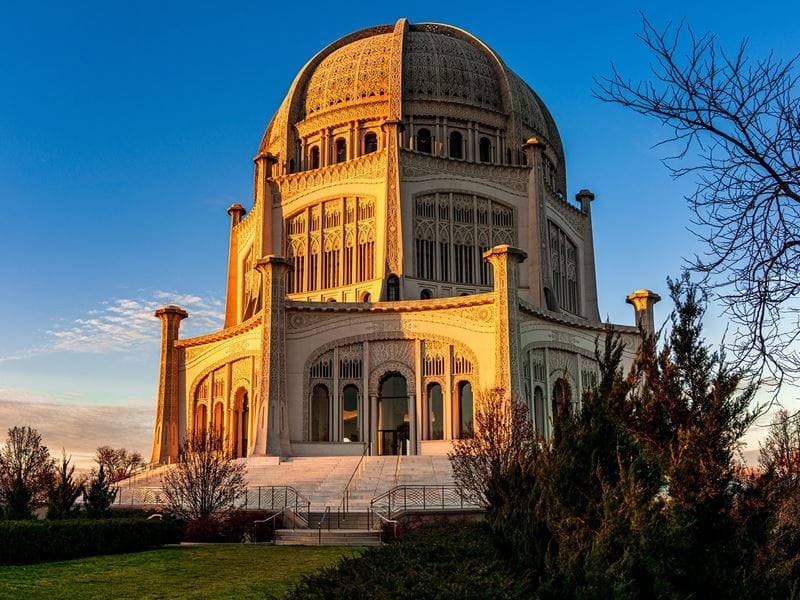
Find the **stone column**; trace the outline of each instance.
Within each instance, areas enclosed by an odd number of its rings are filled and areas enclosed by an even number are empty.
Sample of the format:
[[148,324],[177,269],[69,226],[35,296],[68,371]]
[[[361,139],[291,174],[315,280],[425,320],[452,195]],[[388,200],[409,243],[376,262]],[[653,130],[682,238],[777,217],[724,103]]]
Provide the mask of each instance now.
[[289,268],[289,261],[285,258],[272,255],[259,260],[256,267],[262,274],[262,291],[263,313],[261,328],[261,373],[259,395],[258,422],[254,455],[291,456],[291,449],[289,437],[288,406],[286,391],[285,318],[286,274]]
[[530,292],[530,301],[535,307],[543,309],[547,308],[547,302],[545,296],[545,287],[551,287],[550,280],[549,258],[547,244],[547,229],[545,213],[545,191],[543,181],[543,153],[545,149],[544,143],[535,138],[531,138],[526,143],[523,148],[530,166],[528,185],[528,211],[529,247],[531,255],[528,265],[528,285]]
[[584,234],[583,259],[581,267],[583,284],[582,289],[583,316],[591,321],[599,322],[600,318],[598,305],[594,250],[593,241],[593,232],[591,208],[591,202],[595,199],[595,195],[587,189],[581,189],[576,196],[576,200],[580,203],[581,211],[585,218],[583,225]]
[[659,302],[661,298],[657,293],[644,289],[640,289],[627,296],[626,302],[634,306],[635,314],[636,326],[645,332],[651,335],[655,334],[655,324],[653,307],[655,303]]
[[506,245],[498,245],[483,254],[484,258],[492,264],[494,276],[494,314],[496,347],[495,386],[503,388],[508,399],[514,394],[519,395],[522,385],[518,320],[518,300],[519,266],[528,256],[523,250]]
[[240,296],[238,287],[239,275],[238,245],[237,226],[241,221],[246,211],[244,207],[240,204],[233,204],[226,210],[231,219],[227,284],[226,303],[224,323],[223,327],[227,328],[237,324],[238,318],[240,313],[239,306],[239,300]]
[[386,254],[378,272],[385,278],[388,273],[392,273],[402,278],[404,273],[403,268],[403,251],[401,217],[399,174],[398,133],[399,121],[385,121],[382,126],[387,133],[388,143],[387,151],[385,232],[386,240],[385,250]]
[[178,373],[180,365],[179,356],[180,351],[174,347],[178,339],[181,320],[188,317],[188,313],[177,306],[169,305],[155,311],[155,316],[161,320],[162,324],[160,368],[157,402],[157,406],[151,464],[166,464],[177,460],[180,440],[180,410]]

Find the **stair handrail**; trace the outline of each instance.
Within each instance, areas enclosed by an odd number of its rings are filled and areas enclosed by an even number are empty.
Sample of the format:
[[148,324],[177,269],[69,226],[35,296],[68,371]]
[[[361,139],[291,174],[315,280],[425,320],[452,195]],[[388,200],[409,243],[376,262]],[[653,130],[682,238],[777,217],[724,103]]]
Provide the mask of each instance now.
[[318,524],[318,545],[321,545],[321,533],[325,522],[327,521],[327,528],[330,532],[330,518],[331,508],[330,506],[326,506],[325,510]]
[[[257,526],[260,524],[264,524],[276,520],[278,516],[279,516],[283,513],[282,512],[276,513],[265,519],[253,521],[254,533],[253,541],[257,543]],[[273,525],[273,538],[274,536],[275,528]]]
[[[393,538],[397,538],[397,529],[398,521],[385,516],[378,510],[370,506],[370,514],[373,513],[379,517],[381,523],[381,527],[379,527],[379,538],[382,542],[383,532],[383,524],[391,524],[393,527]],[[369,527],[372,531],[372,521],[373,520],[369,519]]]
[[368,454],[369,449],[369,445],[365,443],[361,456],[343,491],[343,495],[338,507],[337,511],[346,515],[349,511],[349,507],[350,489],[355,480],[356,476],[362,473],[366,465],[366,461],[365,459]]

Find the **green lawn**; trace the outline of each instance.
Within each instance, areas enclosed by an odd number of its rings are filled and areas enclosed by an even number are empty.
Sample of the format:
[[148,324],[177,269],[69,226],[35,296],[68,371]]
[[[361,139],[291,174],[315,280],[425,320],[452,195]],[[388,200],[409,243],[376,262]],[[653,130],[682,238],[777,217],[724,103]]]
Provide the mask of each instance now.
[[281,596],[304,574],[309,573],[336,562],[339,557],[362,552],[359,548],[270,546],[265,545],[219,544],[221,545],[173,546],[157,550],[32,565],[0,567],[0,598],[20,600],[75,598],[97,599],[126,598],[234,598],[239,599]]

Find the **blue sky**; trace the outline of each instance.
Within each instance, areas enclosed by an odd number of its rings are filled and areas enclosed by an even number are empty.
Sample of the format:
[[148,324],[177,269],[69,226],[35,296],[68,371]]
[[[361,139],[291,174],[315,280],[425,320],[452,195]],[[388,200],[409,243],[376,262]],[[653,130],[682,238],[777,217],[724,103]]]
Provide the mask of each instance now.
[[[640,29],[640,9],[659,27],[685,17],[697,32],[714,31],[729,48],[749,36],[753,56],[772,50],[784,58],[796,54],[800,3],[778,2],[726,2],[722,13],[715,3],[529,3],[496,10],[488,2],[387,2],[375,3],[165,3],[51,2],[0,4],[0,387],[0,432],[17,423],[37,426],[54,451],[63,446],[83,462],[98,444],[123,445],[149,455],[157,375],[159,322],[151,316],[155,307],[176,301],[190,312],[183,335],[206,333],[220,325],[229,223],[225,210],[233,202],[252,205],[252,159],[265,127],[300,67],[323,46],[354,30],[407,17],[413,22],[445,22],[464,28],[485,41],[538,92],[553,113],[565,143],[569,196],[586,186],[598,195],[593,207],[601,314],[618,323],[632,323],[632,311],[623,298],[636,288],[650,288],[665,294],[665,276],[678,274],[682,258],[702,249],[686,230],[690,216],[682,200],[692,181],[673,181],[659,160],[667,150],[653,147],[665,134],[657,124],[591,98],[592,77],[609,73],[612,62],[632,78],[647,77],[649,57],[634,36]],[[725,322],[710,321],[709,336],[719,336]],[[656,318],[665,318],[670,306],[662,302]]]

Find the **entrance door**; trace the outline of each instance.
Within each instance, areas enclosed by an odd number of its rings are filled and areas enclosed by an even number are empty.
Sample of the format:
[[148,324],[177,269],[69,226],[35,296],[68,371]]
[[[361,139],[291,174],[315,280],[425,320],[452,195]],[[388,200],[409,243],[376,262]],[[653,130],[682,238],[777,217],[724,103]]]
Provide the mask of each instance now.
[[407,384],[405,378],[397,374],[392,374],[385,378],[381,384],[380,393],[378,400],[378,455],[408,454],[410,428],[408,404]]

